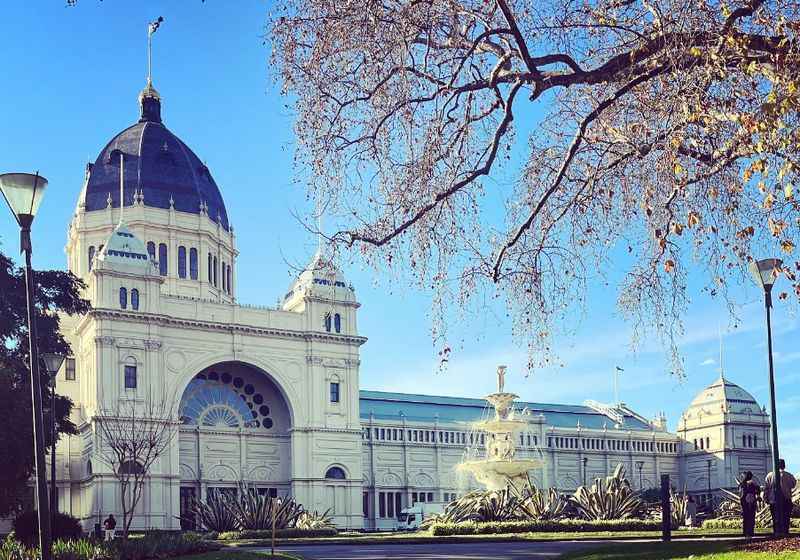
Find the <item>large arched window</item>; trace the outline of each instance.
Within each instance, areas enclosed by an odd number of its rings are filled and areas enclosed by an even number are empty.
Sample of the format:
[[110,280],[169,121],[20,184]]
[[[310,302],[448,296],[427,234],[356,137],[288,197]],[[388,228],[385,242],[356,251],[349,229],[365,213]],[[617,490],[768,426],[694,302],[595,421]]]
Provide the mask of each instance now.
[[119,292],[119,302],[120,306],[123,310],[127,308],[128,299],[127,290],[125,287],[120,287]]
[[138,289],[132,289],[131,292],[131,306],[133,310],[138,310],[139,308],[139,293]]
[[93,262],[95,254],[95,248],[94,246],[90,246],[88,250],[88,270],[91,271],[93,267]]
[[186,248],[183,246],[178,246],[178,276],[181,278],[186,278]]
[[189,255],[189,263],[190,277],[193,281],[198,279],[198,252],[196,248],[190,248]]
[[325,479],[340,480],[346,480],[346,475],[343,469],[337,466],[331,466],[327,471],[325,475]]
[[179,407],[181,420],[184,424],[218,428],[239,428],[244,427],[268,430],[273,428],[272,412],[265,396],[251,383],[245,378],[225,373],[211,371],[197,376],[190,382],[183,396]]
[[167,276],[168,272],[168,258],[167,247],[165,243],[160,243],[158,249],[159,253],[158,257],[159,271],[160,275]]

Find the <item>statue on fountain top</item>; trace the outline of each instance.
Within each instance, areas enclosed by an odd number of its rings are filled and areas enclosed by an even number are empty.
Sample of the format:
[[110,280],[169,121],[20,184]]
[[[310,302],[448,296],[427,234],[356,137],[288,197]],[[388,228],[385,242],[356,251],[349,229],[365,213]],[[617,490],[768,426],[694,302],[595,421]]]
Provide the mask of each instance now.
[[503,365],[499,365],[497,369],[498,387],[498,393],[504,393],[504,385],[505,377],[507,366]]

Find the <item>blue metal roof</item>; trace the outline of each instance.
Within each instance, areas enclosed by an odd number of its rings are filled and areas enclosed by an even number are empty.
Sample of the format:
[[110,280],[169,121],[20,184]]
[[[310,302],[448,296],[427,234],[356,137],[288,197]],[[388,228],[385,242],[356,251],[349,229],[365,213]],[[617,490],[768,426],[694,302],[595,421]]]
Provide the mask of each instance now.
[[135,193],[141,192],[145,206],[169,209],[172,204],[176,210],[189,213],[200,214],[201,204],[206,205],[208,217],[228,231],[229,227],[227,212],[220,192],[209,170],[196,154],[162,123],[160,117],[160,100],[156,96],[140,99],[142,114],[141,120],[118,134],[106,145],[91,168],[83,202],[87,211],[106,209],[110,197],[112,207],[119,208],[119,152],[124,155],[124,206],[133,206]]
[[[361,390],[360,395],[360,417],[367,421],[371,416],[380,420],[399,420],[402,414],[406,420],[432,423],[437,420],[441,423],[466,423],[480,420],[488,415],[488,403],[482,399],[423,395]],[[517,401],[515,406],[520,410],[527,408],[535,416],[544,415],[546,426],[576,428],[579,422],[581,427],[589,429],[614,429],[614,421],[589,407],[581,405],[572,405],[537,403]],[[626,414],[623,429],[652,431],[652,427],[639,419]]]

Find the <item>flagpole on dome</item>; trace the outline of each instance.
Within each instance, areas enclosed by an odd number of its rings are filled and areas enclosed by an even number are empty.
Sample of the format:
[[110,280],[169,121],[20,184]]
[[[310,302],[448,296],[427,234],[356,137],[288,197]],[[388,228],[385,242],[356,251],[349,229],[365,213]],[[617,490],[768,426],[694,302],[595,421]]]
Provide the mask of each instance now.
[[620,408],[620,403],[618,391],[618,379],[619,373],[624,372],[624,369],[619,366],[615,366],[614,377],[614,408]]
[[152,85],[152,36],[158,29],[160,25],[165,19],[161,15],[156,19],[148,24],[148,68],[147,81],[148,85]]

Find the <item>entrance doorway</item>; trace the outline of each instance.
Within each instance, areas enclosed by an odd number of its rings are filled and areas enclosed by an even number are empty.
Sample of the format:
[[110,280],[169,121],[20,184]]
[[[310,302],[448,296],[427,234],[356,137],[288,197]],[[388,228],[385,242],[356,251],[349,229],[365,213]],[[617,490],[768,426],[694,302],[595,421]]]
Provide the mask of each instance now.
[[182,530],[192,531],[196,530],[196,522],[193,509],[196,499],[196,487],[182,486],[180,488],[180,525]]

